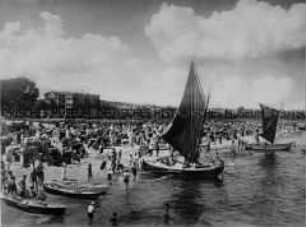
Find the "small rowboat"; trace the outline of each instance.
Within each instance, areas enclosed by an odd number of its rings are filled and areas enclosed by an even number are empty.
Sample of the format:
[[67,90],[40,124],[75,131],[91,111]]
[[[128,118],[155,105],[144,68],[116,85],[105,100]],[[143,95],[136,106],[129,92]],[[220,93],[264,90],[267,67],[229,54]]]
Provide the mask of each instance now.
[[66,208],[66,206],[59,204],[51,204],[37,201],[29,199],[25,199],[19,196],[8,196],[4,195],[0,198],[8,205],[14,207],[27,212],[30,213],[42,214],[61,215],[65,214]]
[[246,146],[246,150],[261,151],[263,152],[268,151],[290,151],[291,147],[292,147],[293,143],[287,143],[285,144],[247,144]]
[[75,180],[71,180],[69,179],[63,181],[53,180],[51,182],[60,186],[64,188],[71,189],[71,188],[75,189],[76,188],[79,190],[89,190],[98,192],[101,194],[105,194],[108,190],[109,186],[105,184],[101,184],[85,183],[80,184],[80,183]]
[[91,199],[93,200],[97,198],[102,194],[106,193],[109,187],[105,185],[96,187],[84,186],[75,186],[73,185],[71,186],[56,182],[48,182],[50,183],[45,183],[43,186],[45,191],[52,194],[62,195],[82,199]]
[[174,166],[169,166],[159,161],[143,160],[142,167],[143,170],[150,172],[154,174],[164,175],[169,174],[181,176],[191,178],[196,177],[194,178],[205,179],[217,179],[219,175],[223,172],[224,168],[224,163],[221,163],[217,165],[204,165],[196,167],[190,167],[182,168]]

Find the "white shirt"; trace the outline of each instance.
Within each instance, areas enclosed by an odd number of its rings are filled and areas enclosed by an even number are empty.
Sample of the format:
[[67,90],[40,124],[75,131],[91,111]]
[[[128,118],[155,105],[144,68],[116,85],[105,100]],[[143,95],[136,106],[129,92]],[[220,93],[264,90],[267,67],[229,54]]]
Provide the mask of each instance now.
[[94,206],[91,204],[90,204],[87,209],[88,214],[89,213],[93,213],[94,210]]

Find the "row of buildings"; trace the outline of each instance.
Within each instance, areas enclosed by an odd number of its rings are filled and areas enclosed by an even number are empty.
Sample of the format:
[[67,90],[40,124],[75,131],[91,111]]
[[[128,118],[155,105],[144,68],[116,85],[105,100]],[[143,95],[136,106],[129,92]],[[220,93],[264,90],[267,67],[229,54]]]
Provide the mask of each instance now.
[[[40,110],[41,117],[58,118],[62,117],[73,118],[97,118],[120,119],[172,119],[176,111],[176,108],[168,106],[169,107],[163,107],[152,105],[138,105],[120,102],[113,102],[101,100],[99,95],[84,93],[61,92],[51,91],[45,94],[44,100],[46,108]],[[248,109],[241,107],[235,109],[211,108],[208,113],[208,118],[215,119],[253,118],[261,118],[261,111],[258,109]],[[281,116],[286,119],[296,119],[298,120],[305,119],[305,111],[283,111]]]
[[[38,99],[32,109],[19,112],[19,117],[51,118],[92,118],[121,119],[132,119],[139,120],[143,119],[162,120],[172,119],[176,111],[176,108],[168,106],[169,107],[163,107],[152,105],[138,105],[126,103],[101,100],[99,95],[86,93],[50,91],[44,94],[44,99]],[[241,107],[236,109],[210,108],[207,117],[211,119],[224,119],[247,118],[261,118],[261,111],[258,109],[246,109]],[[305,111],[300,111],[283,111],[281,115],[283,119],[290,119],[301,120],[305,119]]]
[[[152,105],[138,105],[120,102],[113,102],[100,99],[100,96],[95,94],[72,92],[50,91],[44,94],[43,98],[39,99],[39,91],[34,82],[24,78],[15,78],[17,79],[0,80],[1,94],[1,115],[10,118],[22,118],[26,117],[31,118],[69,118],[122,119],[127,119],[140,120],[144,119],[159,120],[167,120],[172,118],[176,111],[176,107],[163,107]],[[260,109],[247,109],[240,107],[235,109],[214,108],[210,109],[207,115],[209,119],[259,118],[261,115]],[[301,120],[305,119],[305,111],[302,110],[298,111],[283,111],[282,117],[286,119],[292,119]]]
[[44,99],[39,101],[42,103],[40,110],[41,117],[95,117],[99,117],[99,113],[101,108],[100,97],[99,95],[84,93],[61,92],[55,91],[51,91],[44,94]]

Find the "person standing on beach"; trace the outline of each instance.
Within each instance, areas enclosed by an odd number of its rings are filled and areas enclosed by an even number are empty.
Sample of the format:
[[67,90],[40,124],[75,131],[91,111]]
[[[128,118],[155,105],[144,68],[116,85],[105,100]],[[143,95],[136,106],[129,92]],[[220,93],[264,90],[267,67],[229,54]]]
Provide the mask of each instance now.
[[134,183],[136,181],[137,173],[137,169],[136,164],[137,166],[136,161],[134,161],[134,162],[131,169],[132,171],[132,173],[134,177]]
[[11,194],[16,195],[17,193],[17,189],[15,177],[14,175],[11,175],[10,179],[8,183],[8,193]]
[[118,162],[120,162],[122,157],[122,153],[123,153],[122,149],[119,149],[118,153],[118,157],[117,158]]
[[35,187],[36,193],[38,193],[38,183],[36,170],[33,164],[33,169],[31,173],[30,172],[31,180],[33,188]]
[[109,160],[107,163],[106,167],[107,173],[107,178],[110,184],[111,184],[112,180],[113,171],[112,168],[112,162]]
[[159,150],[160,150],[158,141],[157,140],[155,147],[156,145],[156,156],[159,157]]
[[64,161],[62,164],[62,165],[61,180],[64,181],[66,180],[66,171],[67,165]]
[[257,131],[256,129],[255,134],[255,139],[257,144],[261,143],[260,142],[258,129]]
[[115,173],[116,173],[116,168],[117,170],[116,166],[117,162],[117,154],[115,149],[113,149],[111,161],[112,162],[111,166],[112,164],[112,172]]
[[149,151],[148,152],[151,157],[153,154],[154,147],[154,143],[153,139],[149,139],[148,141],[149,147]]
[[88,174],[88,182],[91,182],[92,180],[93,175],[92,170],[92,164],[88,164],[88,172],[87,170]]
[[26,174],[25,176],[24,174],[22,179],[19,183],[20,192],[19,193],[21,197],[25,197],[27,196],[26,193],[27,186],[26,185]]
[[38,183],[41,185],[43,185],[44,181],[44,172],[43,165],[41,161],[38,161],[37,167],[36,168],[36,172]]

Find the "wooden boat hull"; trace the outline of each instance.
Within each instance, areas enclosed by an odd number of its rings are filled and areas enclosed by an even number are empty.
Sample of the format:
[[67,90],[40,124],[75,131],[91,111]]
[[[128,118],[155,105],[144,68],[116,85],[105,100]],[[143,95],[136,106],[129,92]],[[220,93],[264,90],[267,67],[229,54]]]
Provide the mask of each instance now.
[[97,199],[100,195],[106,193],[106,190],[98,190],[100,191],[94,190],[85,189],[83,190],[75,190],[72,188],[66,188],[54,183],[45,183],[43,186],[45,191],[51,194],[61,195],[65,196],[72,197],[80,199],[88,199],[93,200]]
[[224,169],[224,165],[215,166],[211,167],[195,168],[184,168],[182,169],[167,167],[156,165],[154,162],[143,160],[142,167],[143,170],[155,174],[160,175],[164,175],[169,174],[176,175],[182,177],[194,178],[209,179],[216,179],[222,173]]
[[78,185],[78,182],[75,180],[63,180],[65,181],[52,180],[51,183],[54,184],[55,184],[63,188],[68,189],[74,188],[78,187],[79,190],[88,190],[93,192],[97,192],[98,193],[103,194],[107,193],[109,186],[105,184],[97,184],[85,183],[81,185]]
[[29,200],[25,200],[21,198],[19,199],[8,196],[3,196],[1,199],[8,205],[19,209],[25,211],[29,213],[43,214],[56,215],[64,215],[66,210],[66,207],[62,205],[54,205],[48,204],[44,205],[44,204],[33,203],[33,201]]
[[259,144],[247,144],[246,146],[246,150],[261,151],[263,152],[268,151],[290,151],[291,147],[292,147],[292,143],[288,143],[284,144],[273,144],[269,145]]
[[306,131],[306,126],[299,126],[298,129],[302,131]]

